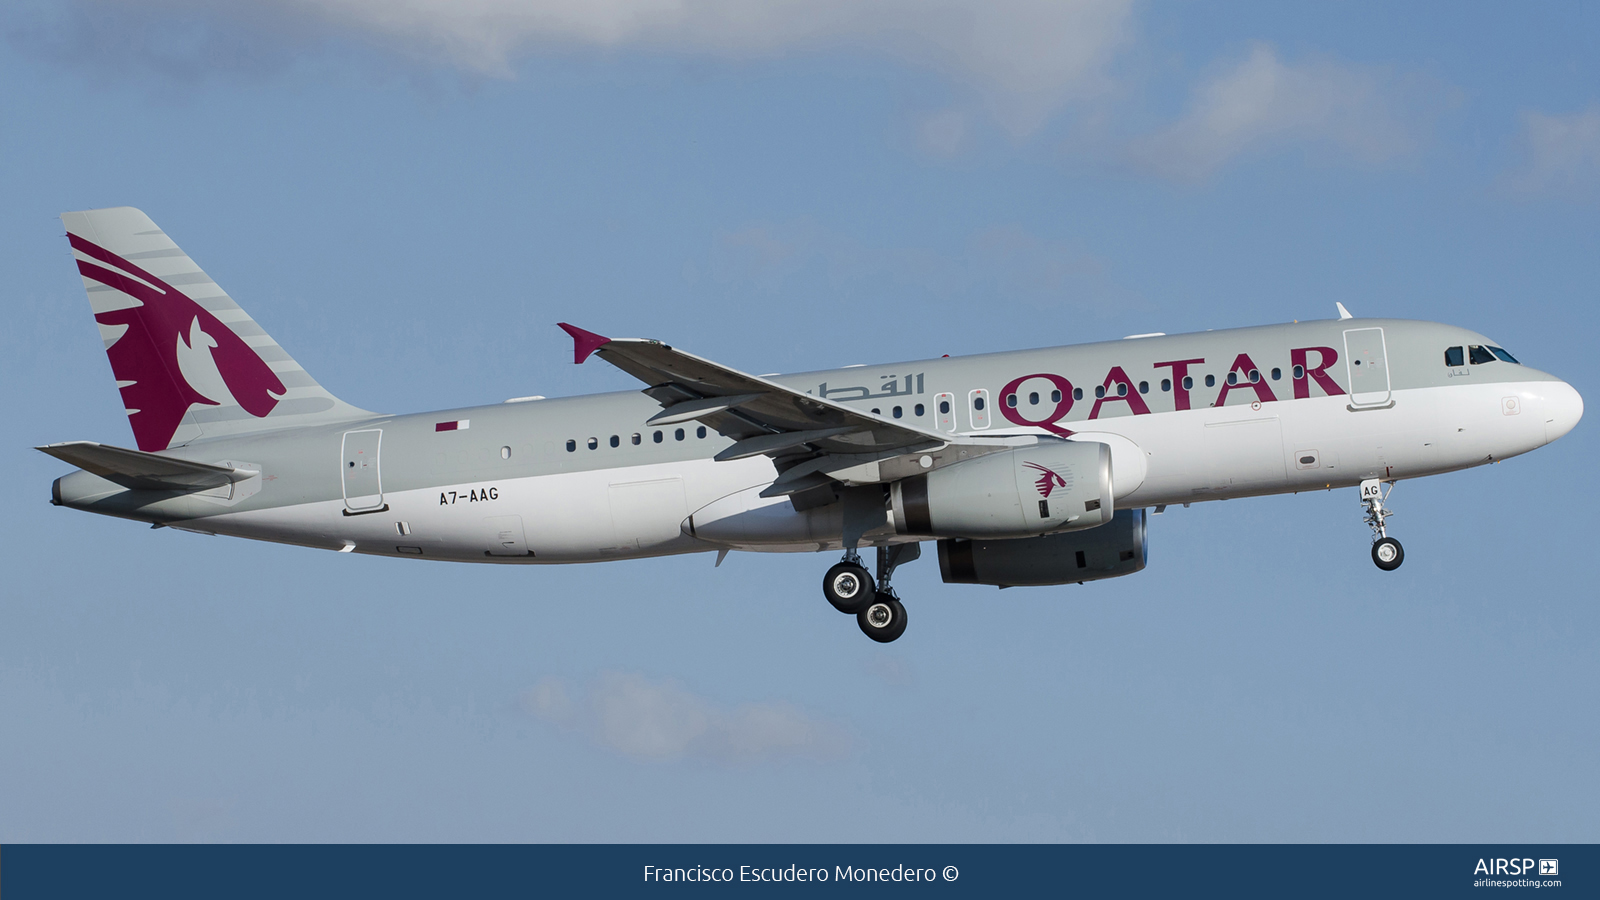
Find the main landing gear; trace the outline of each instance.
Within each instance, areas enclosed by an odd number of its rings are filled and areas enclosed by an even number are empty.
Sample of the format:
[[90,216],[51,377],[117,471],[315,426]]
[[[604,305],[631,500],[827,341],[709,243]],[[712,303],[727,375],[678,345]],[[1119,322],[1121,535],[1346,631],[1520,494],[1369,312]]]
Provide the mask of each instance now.
[[877,576],[876,583],[862,564],[859,554],[852,550],[846,552],[844,558],[825,573],[823,592],[830,604],[841,613],[855,616],[862,631],[872,640],[882,643],[892,642],[904,633],[907,622],[906,610],[889,583],[895,568],[920,556],[920,544],[914,543],[877,548]]
[[1360,483],[1361,502],[1366,509],[1365,521],[1374,531],[1374,541],[1371,552],[1374,563],[1383,571],[1392,571],[1400,567],[1404,559],[1404,551],[1399,541],[1387,535],[1385,520],[1394,513],[1385,507],[1385,502],[1393,489],[1393,483],[1385,491],[1379,479],[1367,479]]

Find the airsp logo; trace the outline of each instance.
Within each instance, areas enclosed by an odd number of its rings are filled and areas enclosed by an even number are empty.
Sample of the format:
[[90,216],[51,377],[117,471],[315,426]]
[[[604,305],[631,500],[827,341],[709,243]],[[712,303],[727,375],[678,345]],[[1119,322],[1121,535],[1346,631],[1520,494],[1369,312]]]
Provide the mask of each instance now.
[[[1518,876],[1533,873],[1535,860],[1528,858],[1516,859],[1495,858],[1497,859],[1479,859],[1474,870],[1475,875],[1507,875]],[[1558,859],[1540,859],[1538,863],[1538,871],[1541,876],[1554,876],[1559,874]]]

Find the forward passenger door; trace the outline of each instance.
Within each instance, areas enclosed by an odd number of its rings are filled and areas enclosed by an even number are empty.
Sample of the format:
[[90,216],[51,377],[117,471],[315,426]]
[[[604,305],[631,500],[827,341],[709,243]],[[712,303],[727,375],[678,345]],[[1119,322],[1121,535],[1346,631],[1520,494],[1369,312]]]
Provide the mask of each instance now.
[[1391,398],[1391,386],[1383,328],[1375,327],[1344,331],[1347,370],[1350,387],[1350,404],[1356,408],[1387,405]]

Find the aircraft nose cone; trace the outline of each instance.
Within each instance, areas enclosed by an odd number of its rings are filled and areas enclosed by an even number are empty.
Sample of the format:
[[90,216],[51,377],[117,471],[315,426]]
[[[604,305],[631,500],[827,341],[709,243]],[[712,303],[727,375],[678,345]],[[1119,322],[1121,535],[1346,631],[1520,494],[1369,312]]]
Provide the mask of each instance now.
[[1546,443],[1552,442],[1570,432],[1582,417],[1584,405],[1581,395],[1570,385],[1564,382],[1556,382],[1545,394],[1541,407],[1545,420]]

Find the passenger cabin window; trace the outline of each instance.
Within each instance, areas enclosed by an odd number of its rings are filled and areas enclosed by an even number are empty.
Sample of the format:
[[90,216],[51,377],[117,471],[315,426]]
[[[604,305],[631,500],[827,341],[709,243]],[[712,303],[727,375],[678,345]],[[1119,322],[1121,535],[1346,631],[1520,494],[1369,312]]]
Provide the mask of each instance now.
[[954,395],[949,393],[942,393],[935,396],[935,408],[937,412],[935,423],[936,428],[942,431],[951,432],[956,431],[956,422],[953,407]]
[[989,415],[987,411],[988,402],[988,392],[984,389],[977,389],[969,392],[969,411],[971,427],[976,430],[989,427]]
[[925,409],[924,404],[915,404],[914,411],[915,416],[920,417],[925,414]]
[[1162,392],[1170,392],[1172,385],[1171,380],[1163,378],[1161,382],[1161,388]]
[[1073,388],[1073,397],[1075,401],[1083,399],[1083,390],[1080,388]]
[[1205,376],[1205,385],[1208,387],[1215,387],[1215,376],[1209,374]]
[[631,438],[631,443],[636,446],[641,444],[642,440],[642,437],[640,433],[634,433]]
[[663,442],[663,433],[660,429],[653,432],[653,442],[658,443],[658,444]]
[[566,450],[569,452],[575,452],[577,445],[575,440],[569,439],[566,443]]
[[1478,345],[1470,345],[1468,348],[1468,357],[1471,365],[1480,365],[1496,361],[1495,355],[1486,348]]
[[612,448],[616,448],[620,446],[620,437],[617,435],[611,435],[609,441],[609,443]]
[[696,437],[700,439],[704,439],[707,435],[707,430],[705,426],[699,426],[696,431]]
[[598,440],[594,437],[590,437],[587,441],[587,445],[588,449],[593,450],[598,447]]
[[1281,379],[1281,369],[1276,367],[1271,370],[1271,376],[1272,380],[1277,381]]
[[683,441],[685,438],[685,430],[681,428],[675,429],[674,436],[675,440],[679,441]]
[[1465,365],[1464,347],[1459,346],[1447,348],[1444,352],[1444,362],[1447,367],[1461,367]]

